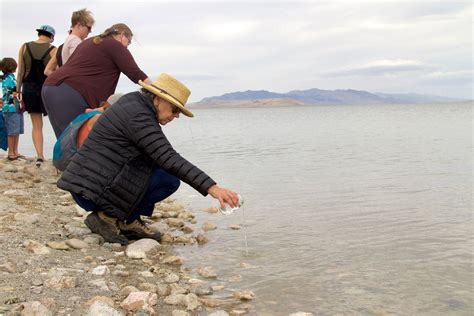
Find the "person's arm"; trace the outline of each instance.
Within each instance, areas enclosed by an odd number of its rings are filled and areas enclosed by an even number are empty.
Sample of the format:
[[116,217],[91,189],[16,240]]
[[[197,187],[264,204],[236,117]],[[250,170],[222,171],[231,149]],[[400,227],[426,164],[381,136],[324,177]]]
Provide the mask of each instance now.
[[137,83],[140,79],[148,84],[152,83],[146,74],[139,68],[134,59],[130,51],[115,40],[111,43],[109,51],[111,56],[114,62],[122,73],[126,75],[132,82]]
[[51,75],[57,68],[58,64],[57,65],[57,60],[56,56],[57,48],[54,48],[51,52],[50,57],[51,55],[51,57],[46,67],[45,68],[44,74],[47,76]]
[[[23,44],[20,48],[19,52],[18,63],[17,77],[16,84],[16,88],[17,92],[21,93],[21,89],[21,87],[25,72],[23,59],[25,48],[25,44]],[[20,93],[20,98],[21,96],[21,94]]]

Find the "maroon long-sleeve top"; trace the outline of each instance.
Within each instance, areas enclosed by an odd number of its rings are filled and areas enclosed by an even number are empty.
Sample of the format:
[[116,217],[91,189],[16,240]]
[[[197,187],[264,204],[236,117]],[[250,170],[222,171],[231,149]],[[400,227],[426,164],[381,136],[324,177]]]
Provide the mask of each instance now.
[[49,86],[57,86],[64,82],[79,92],[86,100],[90,107],[95,108],[103,101],[106,101],[108,97],[114,93],[119,79],[120,73],[124,73],[129,79],[135,83],[148,77],[138,66],[129,50],[111,36],[104,38],[102,42],[98,44],[94,43],[92,38],[86,40],[78,46],[66,64],[58,69],[46,79],[44,85]]

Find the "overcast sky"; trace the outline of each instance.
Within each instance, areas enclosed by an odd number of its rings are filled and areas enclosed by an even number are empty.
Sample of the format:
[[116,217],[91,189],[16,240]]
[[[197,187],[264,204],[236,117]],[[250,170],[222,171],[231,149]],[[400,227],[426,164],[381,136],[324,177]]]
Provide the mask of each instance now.
[[[55,46],[61,45],[67,35],[72,11],[86,7],[92,11],[96,20],[92,35],[98,34],[113,24],[121,22],[128,24],[136,36],[129,48],[142,70],[154,79],[162,72],[170,73],[188,85],[192,92],[191,101],[199,101],[204,97],[245,90],[266,90],[277,92],[315,88],[324,89],[355,89],[373,92],[402,93],[411,92],[472,99],[473,80],[472,31],[473,8],[470,1],[307,1],[303,2],[285,1],[220,1],[216,2],[148,1],[41,1],[1,0],[1,57],[18,57],[18,49],[23,42],[36,39],[36,28],[43,24],[49,24],[56,28]],[[125,77],[120,80],[117,92],[133,91],[137,87]]]

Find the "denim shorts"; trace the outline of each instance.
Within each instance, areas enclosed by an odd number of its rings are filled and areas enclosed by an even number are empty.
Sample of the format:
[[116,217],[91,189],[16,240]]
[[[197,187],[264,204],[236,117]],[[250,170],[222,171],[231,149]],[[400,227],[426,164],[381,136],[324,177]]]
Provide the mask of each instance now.
[[5,112],[7,113],[3,113],[5,121],[5,124],[8,136],[13,136],[17,135],[24,134],[24,124],[23,113],[9,112]]

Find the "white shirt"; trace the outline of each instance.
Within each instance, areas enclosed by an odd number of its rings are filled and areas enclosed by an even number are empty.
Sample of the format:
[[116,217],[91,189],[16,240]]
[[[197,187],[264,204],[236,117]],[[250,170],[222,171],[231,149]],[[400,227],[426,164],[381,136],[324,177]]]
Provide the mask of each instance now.
[[66,39],[63,45],[62,52],[62,61],[63,65],[65,64],[72,54],[76,48],[82,41],[77,35],[70,34]]

